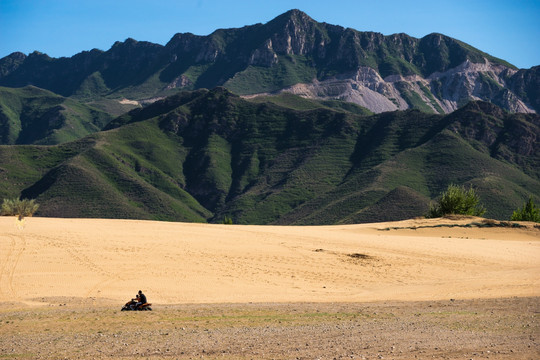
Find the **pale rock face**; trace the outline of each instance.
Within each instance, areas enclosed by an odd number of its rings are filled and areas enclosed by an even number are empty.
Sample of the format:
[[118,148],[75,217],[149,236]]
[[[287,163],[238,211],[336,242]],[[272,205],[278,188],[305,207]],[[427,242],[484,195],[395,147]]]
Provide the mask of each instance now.
[[[429,76],[428,79],[432,85],[436,83],[441,85],[440,90],[442,97],[438,99],[441,106],[447,113],[456,110],[459,106],[459,100],[464,98],[472,100],[492,100],[496,94],[489,90],[484,89],[485,83],[482,78],[489,78],[493,85],[501,89],[506,86],[503,75],[512,75],[515,71],[504,66],[491,63],[486,59],[483,64],[478,64],[467,61],[455,68],[442,73],[437,72]],[[513,105],[508,104],[507,108],[511,111],[517,112],[534,113],[535,111],[520,100],[513,93],[508,93],[507,100],[514,99]]]
[[171,83],[170,82],[166,88],[166,89],[181,88],[191,85],[192,85],[192,81],[186,76],[185,75],[181,75],[173,80]]
[[[490,63],[486,58],[484,63],[477,64],[467,61],[457,67],[442,73],[436,72],[425,78],[419,75],[404,76],[392,75],[383,79],[375,69],[368,67],[360,67],[356,72],[342,75],[320,81],[315,79],[310,83],[296,84],[278,91],[291,93],[308,98],[329,99],[337,99],[352,102],[367,108],[376,113],[407,109],[412,107],[406,100],[407,96],[419,99],[434,112],[451,113],[464,103],[463,99],[491,101],[498,95],[497,101],[513,112],[534,113],[534,109],[524,103],[514,94],[509,91],[500,96],[500,90],[507,86],[504,80],[505,76],[512,75],[516,71],[503,66]],[[486,88],[485,78],[489,78],[490,87]]]
[[263,46],[255,50],[251,55],[249,59],[249,63],[250,65],[270,67],[278,62],[278,57],[273,49],[272,39],[268,39]]
[[520,99],[513,93],[509,91],[505,91],[502,97],[499,101],[502,106],[507,109],[511,112],[520,113],[529,113],[534,112]]

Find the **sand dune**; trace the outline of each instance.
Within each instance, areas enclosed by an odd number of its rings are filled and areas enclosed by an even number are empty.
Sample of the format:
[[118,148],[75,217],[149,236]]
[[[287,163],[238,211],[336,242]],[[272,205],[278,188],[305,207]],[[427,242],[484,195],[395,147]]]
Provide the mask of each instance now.
[[24,228],[18,229],[13,217],[0,217],[0,302],[20,302],[36,304],[55,297],[63,297],[123,302],[134,296],[137,290],[142,289],[151,302],[163,304],[196,303],[293,302],[355,302],[389,300],[433,300],[455,298],[489,298],[540,295],[540,230],[531,224],[524,228],[491,227],[493,228],[463,227],[480,219],[443,220],[413,220],[391,223],[338,226],[298,227],[215,225],[126,220],[27,218]]

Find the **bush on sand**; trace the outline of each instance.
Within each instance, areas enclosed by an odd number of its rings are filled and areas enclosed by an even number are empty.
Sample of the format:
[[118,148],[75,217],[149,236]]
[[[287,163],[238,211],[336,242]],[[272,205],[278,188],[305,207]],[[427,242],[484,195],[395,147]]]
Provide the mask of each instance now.
[[540,210],[534,203],[531,196],[528,201],[521,210],[519,209],[513,212],[511,217],[511,221],[528,221],[540,223]]
[[24,200],[16,199],[4,199],[2,204],[1,211],[1,215],[12,216],[17,216],[21,221],[24,217],[31,216],[36,212],[40,205],[36,203],[34,199],[22,199]]
[[481,216],[487,211],[479,202],[479,197],[473,188],[466,189],[465,187],[452,184],[448,186],[447,190],[442,193],[440,198],[435,205],[431,204],[430,209],[426,217],[429,218],[436,218],[451,214],[458,215]]

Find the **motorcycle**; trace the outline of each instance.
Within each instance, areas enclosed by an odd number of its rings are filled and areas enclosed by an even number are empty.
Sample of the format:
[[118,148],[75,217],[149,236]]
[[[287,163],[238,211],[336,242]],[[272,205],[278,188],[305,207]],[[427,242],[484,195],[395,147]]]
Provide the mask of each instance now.
[[132,299],[126,303],[122,308],[121,311],[152,311],[151,305],[153,305],[150,303],[145,303],[138,306],[136,306],[137,302],[137,299]]

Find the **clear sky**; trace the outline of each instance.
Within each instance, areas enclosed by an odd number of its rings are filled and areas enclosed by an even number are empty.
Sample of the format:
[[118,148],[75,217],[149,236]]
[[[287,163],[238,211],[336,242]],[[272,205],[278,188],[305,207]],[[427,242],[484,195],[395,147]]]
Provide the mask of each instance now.
[[540,0],[324,0],[77,0],[0,0],[0,58],[17,51],[27,54],[36,50],[54,57],[71,56],[84,50],[98,49],[108,50],[115,41],[124,41],[128,36],[137,40],[165,44],[176,33],[190,32],[199,35],[207,35],[219,28],[230,28],[267,22],[282,13],[294,8],[300,9],[317,21],[353,28],[362,31],[373,31],[385,34],[404,33],[419,38],[433,32],[441,33],[463,41],[483,51],[507,61],[522,69],[540,65]]

